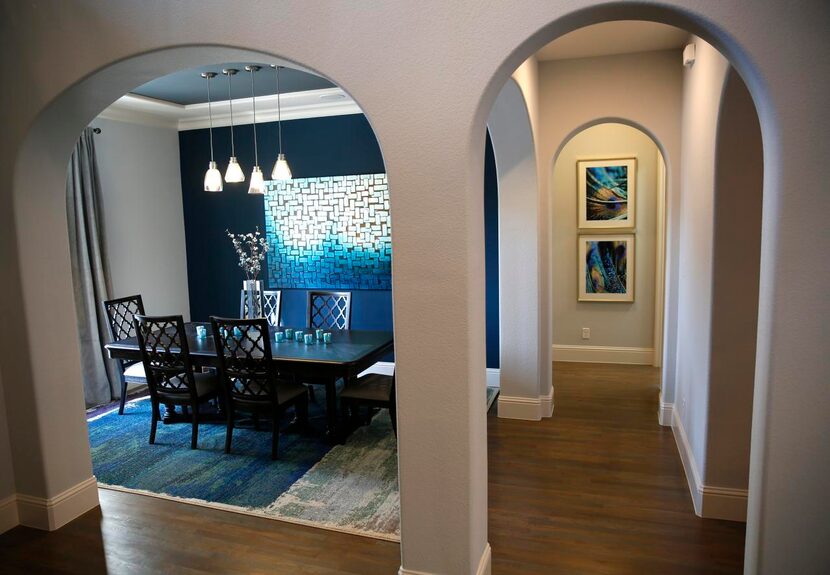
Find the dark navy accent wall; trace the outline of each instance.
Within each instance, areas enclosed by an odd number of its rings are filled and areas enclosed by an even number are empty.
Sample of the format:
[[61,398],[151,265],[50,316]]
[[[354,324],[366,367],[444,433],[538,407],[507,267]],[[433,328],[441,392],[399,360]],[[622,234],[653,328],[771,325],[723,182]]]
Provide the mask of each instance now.
[[484,203],[486,303],[486,363],[488,368],[500,368],[499,298],[499,260],[498,241],[499,237],[498,214],[498,184],[495,158],[490,136],[488,130],[486,139],[484,173]]
[[[191,316],[194,321],[205,321],[210,315],[239,316],[239,294],[244,276],[225,230],[239,233],[252,231],[257,224],[264,232],[265,218],[263,197],[247,195],[247,183],[224,184],[224,192],[212,193],[203,191],[203,179],[210,157],[208,129],[180,131],[180,158]],[[283,148],[295,177],[300,178],[386,172],[379,146],[365,115],[350,115],[287,121],[283,122]],[[497,183],[493,153],[488,137],[485,171],[485,216],[487,260],[487,363],[488,367],[498,367],[498,265]],[[353,291],[352,326],[358,329],[392,329],[392,299],[390,290]],[[261,168],[268,179],[277,151],[277,123],[256,124]],[[285,324],[305,325],[306,290],[283,290],[282,318]],[[252,124],[234,127],[236,154],[248,178],[254,161]],[[213,129],[215,157],[223,174],[231,152],[230,127]]]

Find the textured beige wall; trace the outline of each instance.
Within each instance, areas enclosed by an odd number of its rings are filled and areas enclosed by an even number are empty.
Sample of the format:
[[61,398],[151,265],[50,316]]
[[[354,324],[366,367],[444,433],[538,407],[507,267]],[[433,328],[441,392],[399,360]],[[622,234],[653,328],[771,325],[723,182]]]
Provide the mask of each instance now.
[[147,313],[158,315],[181,314],[189,321],[190,314],[180,169],[178,132],[174,129],[134,124],[97,118],[91,125],[103,129],[96,137],[96,152],[101,183],[104,230],[113,297],[122,297],[138,293],[142,295]]
[[[551,194],[553,198],[553,273],[557,288],[554,293],[554,345],[574,345],[652,348],[654,331],[657,180],[657,147],[653,140],[641,131],[626,125],[609,123],[594,126],[577,134],[561,150],[553,170]],[[635,230],[607,230],[607,234],[635,234],[635,300],[631,303],[603,302],[578,302],[577,283],[584,280],[581,267],[577,265],[578,231],[577,206],[577,162],[580,158],[637,157],[637,165]],[[591,338],[587,340],[580,338],[583,326],[591,329]],[[597,230],[582,230],[583,234],[595,234]]]
[[688,439],[700,477],[705,479],[707,471],[706,442],[708,416],[712,312],[713,253],[715,205],[715,156],[721,95],[728,68],[727,60],[710,45],[695,38],[696,56],[694,66],[684,72],[683,99],[680,223],[678,301],[677,387],[675,407]]
[[[393,0],[367,8],[364,3],[218,2],[208,10],[202,2],[143,3],[120,0],[89,0],[73,3],[3,3],[0,66],[21,73],[0,94],[0,103],[9,111],[0,140],[0,321],[11,328],[0,333],[0,361],[4,380],[16,383],[4,389],[18,490],[50,497],[90,477],[77,351],[70,342],[74,327],[62,187],[70,149],[81,128],[121,94],[149,79],[180,68],[252,56],[215,46],[247,46],[258,54],[276,54],[319,71],[347,89],[366,112],[381,145],[389,175],[393,223],[396,359],[399,388],[399,451],[402,518],[402,572],[476,574],[487,543],[486,424],[481,386],[484,379],[483,130],[494,99],[512,72],[546,42],[577,27],[611,18],[647,18],[678,25],[705,36],[733,60],[757,100],[765,142],[764,212],[755,407],[747,537],[747,571],[752,573],[815,572],[830,561],[827,485],[830,468],[827,334],[830,306],[826,294],[830,269],[816,265],[816,255],[830,251],[826,222],[830,196],[802,182],[821,182],[830,147],[829,76],[815,72],[830,67],[826,30],[830,6],[817,0],[806,0],[795,10],[786,2],[694,0],[607,4],[592,0],[526,0],[519,11],[512,2],[493,2],[484,9],[473,0],[429,5]],[[217,14],[235,14],[217,27]]]
[[714,226],[715,248],[713,268],[712,329],[710,369],[709,422],[707,437],[707,461],[705,481],[709,484],[731,488],[746,489],[748,484],[757,327],[763,173],[763,152],[757,114],[746,86],[734,69],[728,74],[719,116],[715,176],[715,213]]

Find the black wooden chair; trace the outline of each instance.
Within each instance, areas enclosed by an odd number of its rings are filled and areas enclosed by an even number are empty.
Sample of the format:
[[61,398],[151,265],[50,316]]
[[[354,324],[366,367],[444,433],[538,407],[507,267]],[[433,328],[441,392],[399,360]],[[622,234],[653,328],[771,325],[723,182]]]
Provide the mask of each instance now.
[[[281,290],[263,290],[261,293],[263,315],[271,326],[276,327],[280,326],[281,302]],[[245,318],[247,314],[248,304],[247,292],[243,289],[240,296],[240,318]]]
[[350,329],[351,323],[351,292],[323,291],[308,291],[307,326],[312,329]]
[[[372,373],[364,375],[347,384],[341,392],[340,397],[342,416],[343,421],[355,420],[359,416],[358,411],[361,406],[367,407],[367,414],[364,423],[369,424],[376,409],[388,409],[394,434],[397,435],[395,380],[394,374],[390,376]],[[345,441],[345,431],[340,440]]]
[[189,354],[189,348],[182,316],[153,316],[135,315],[135,329],[148,383],[152,405],[150,444],[154,444],[157,426],[160,416],[159,404],[190,406],[192,414],[191,450],[197,448],[200,405],[211,399],[219,397],[221,390],[219,380],[215,374],[195,372]]
[[225,452],[230,453],[235,413],[239,411],[249,413],[256,417],[261,414],[270,416],[272,420],[272,443],[271,458],[276,460],[278,452],[279,424],[280,417],[289,407],[294,406],[298,422],[302,428],[308,424],[308,402],[305,388],[292,380],[280,378],[272,358],[269,326],[265,318],[249,319],[230,319],[211,317],[212,330],[225,392],[226,432]]
[[[144,307],[141,295],[134,295],[126,297],[103,301],[103,307],[108,321],[109,333],[112,342],[136,336],[134,317],[145,313]],[[143,384],[147,383],[144,367],[141,361],[115,360],[118,367],[121,385],[121,393],[118,413],[123,416],[128,384]]]
[[[351,292],[327,291],[308,291],[307,312],[307,326],[312,330],[320,328],[327,330],[350,329],[351,323]],[[313,385],[330,385],[330,381],[323,378],[305,378],[304,382],[308,387],[310,397],[316,402]],[[333,404],[329,400],[329,405]]]

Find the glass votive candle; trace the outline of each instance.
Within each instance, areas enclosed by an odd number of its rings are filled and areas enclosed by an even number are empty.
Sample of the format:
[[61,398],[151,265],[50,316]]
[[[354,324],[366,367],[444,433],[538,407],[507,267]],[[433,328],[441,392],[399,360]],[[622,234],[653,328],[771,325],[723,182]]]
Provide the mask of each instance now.
[[322,341],[323,337],[324,330],[319,328],[315,330],[316,341]]
[[332,342],[332,333],[330,332],[324,332],[323,335],[323,342],[327,344],[333,343]]
[[276,331],[275,334],[275,338],[277,343],[283,342],[285,339],[285,335],[283,331]]
[[298,342],[303,342],[304,332],[300,330],[296,330],[295,333],[295,340]]
[[240,328],[238,327],[234,327],[233,331],[234,337],[240,337],[242,336],[242,332]]
[[286,328],[284,332],[285,334],[285,338],[289,340],[292,340],[294,336],[294,329],[292,328]]
[[197,325],[196,328],[196,335],[198,339],[205,339],[207,334],[206,327],[202,325]]
[[227,328],[223,327],[221,329],[220,327],[220,332],[222,336],[222,337],[227,338],[228,336],[228,332]]
[[306,333],[303,337],[304,337],[304,343],[308,345],[314,343],[314,334],[310,333]]

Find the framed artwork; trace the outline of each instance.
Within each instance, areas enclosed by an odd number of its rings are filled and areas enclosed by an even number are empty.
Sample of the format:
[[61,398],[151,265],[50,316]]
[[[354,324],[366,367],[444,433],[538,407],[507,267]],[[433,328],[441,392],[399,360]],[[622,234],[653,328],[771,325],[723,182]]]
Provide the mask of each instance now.
[[620,234],[618,235],[580,235],[578,251],[578,301],[634,302],[635,258],[635,236],[631,234]]
[[578,181],[578,228],[583,229],[615,229],[635,227],[636,185],[637,162],[636,157],[584,160],[577,161]]

